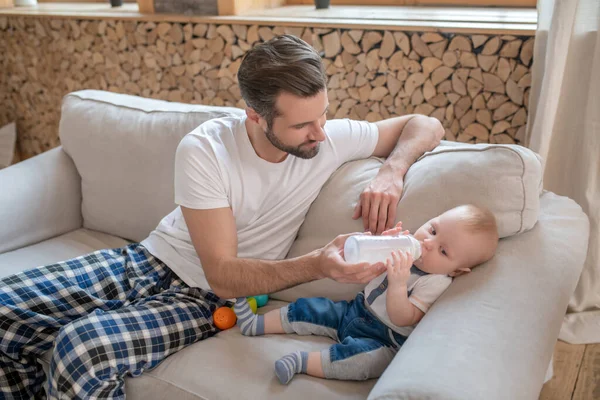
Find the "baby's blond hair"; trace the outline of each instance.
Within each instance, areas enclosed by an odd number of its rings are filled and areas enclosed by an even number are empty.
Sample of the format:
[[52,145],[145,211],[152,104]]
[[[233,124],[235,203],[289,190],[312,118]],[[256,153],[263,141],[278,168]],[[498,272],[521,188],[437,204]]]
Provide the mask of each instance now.
[[466,204],[455,208],[455,210],[460,212],[462,222],[473,232],[483,232],[488,233],[494,236],[498,239],[498,231],[496,219],[493,213],[489,209],[472,204]]
[[497,223],[495,216],[489,209],[473,204],[467,204],[456,207],[450,211],[456,211],[459,215],[459,218],[468,231],[472,233],[485,235],[490,241],[489,251],[482,255],[480,263],[487,261],[492,258],[495,252],[499,239]]

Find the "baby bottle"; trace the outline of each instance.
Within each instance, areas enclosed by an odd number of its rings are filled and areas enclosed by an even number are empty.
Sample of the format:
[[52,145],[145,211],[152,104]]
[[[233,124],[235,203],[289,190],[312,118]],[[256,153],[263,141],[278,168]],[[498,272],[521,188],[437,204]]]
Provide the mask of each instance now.
[[348,238],[345,243],[344,248],[344,255],[346,262],[353,263],[367,262],[373,264],[379,262],[385,263],[387,258],[393,259],[391,253],[398,250],[402,250],[412,255],[414,261],[421,257],[421,247],[420,242],[411,235],[406,235],[401,234],[397,235],[382,236],[364,235],[355,235]]

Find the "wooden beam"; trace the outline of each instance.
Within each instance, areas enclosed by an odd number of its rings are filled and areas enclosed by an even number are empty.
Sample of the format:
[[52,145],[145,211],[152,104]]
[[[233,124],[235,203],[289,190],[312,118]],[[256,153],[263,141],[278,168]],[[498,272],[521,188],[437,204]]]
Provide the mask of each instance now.
[[[37,0],[39,4],[40,3],[58,3],[56,2],[65,3],[106,3],[109,1],[107,0],[55,0]],[[136,0],[123,0],[123,3],[136,3]]]
[[[273,8],[280,7],[285,4],[285,0],[218,0],[218,16],[233,16],[242,15],[249,11],[258,11]],[[154,0],[137,0],[140,13],[150,14],[155,13]],[[98,1],[96,0],[84,0],[87,1]]]
[[[126,3],[121,7],[112,8],[108,3],[45,3],[32,7],[17,7],[0,9],[0,16],[21,16],[76,19],[119,20],[195,23],[258,25],[293,27],[382,30],[398,31],[437,32],[496,35],[534,36],[536,32],[536,15],[535,10],[465,8],[445,7],[353,7],[349,6],[336,9],[315,11],[314,7],[302,6],[285,6],[280,8],[258,12],[250,12],[237,16],[201,16],[165,14],[156,14],[151,11],[139,12],[137,4]],[[152,4],[151,0],[139,0],[140,2],[147,1]],[[323,14],[316,17],[315,13]]]
[[138,5],[139,9],[139,12],[145,14],[154,14],[155,12],[154,5],[154,1],[152,0],[137,0]]
[[[413,5],[417,6],[430,5],[445,5],[468,6],[476,7],[483,6],[512,7],[536,7],[537,0],[330,0],[332,5],[367,5],[372,6],[376,5],[399,6]],[[287,0],[287,5],[300,5],[298,4],[309,5],[314,4],[314,0]]]
[[257,11],[284,6],[286,0],[218,0],[218,5],[219,15],[223,16],[230,15],[241,15],[249,11]]

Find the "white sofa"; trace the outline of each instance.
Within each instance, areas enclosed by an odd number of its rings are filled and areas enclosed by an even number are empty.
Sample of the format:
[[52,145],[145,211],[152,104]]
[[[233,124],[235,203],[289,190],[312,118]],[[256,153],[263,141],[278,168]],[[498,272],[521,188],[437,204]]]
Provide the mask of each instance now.
[[[496,257],[466,276],[458,278],[429,311],[380,379],[361,382],[326,381],[299,375],[288,387],[278,384],[273,374],[273,362],[281,356],[296,349],[323,349],[331,343],[329,339],[291,335],[244,338],[236,327],[186,348],[138,378],[126,378],[127,399],[365,399],[538,399],[569,298],[575,287],[585,258],[589,229],[587,217],[574,201],[542,190],[540,161],[534,153],[520,146],[443,144],[420,159],[408,172],[397,215],[411,231],[435,214],[460,203],[475,202],[489,207],[497,216],[501,239]],[[141,241],[173,207],[173,163],[176,146],[183,136],[207,119],[243,111],[231,108],[186,105],[98,91],[78,91],[64,97],[60,127],[62,146],[0,171],[0,278],[29,268],[75,257],[98,249],[119,247],[130,241]],[[382,161],[373,158],[345,164],[333,175],[311,207],[289,256],[301,254],[323,245],[338,234],[362,229],[361,222],[351,219],[352,209],[361,191],[374,176]],[[323,279],[275,294],[263,311],[277,307],[299,296],[322,295],[337,299],[352,297],[361,286],[341,285]],[[46,366],[49,352],[41,360]]]

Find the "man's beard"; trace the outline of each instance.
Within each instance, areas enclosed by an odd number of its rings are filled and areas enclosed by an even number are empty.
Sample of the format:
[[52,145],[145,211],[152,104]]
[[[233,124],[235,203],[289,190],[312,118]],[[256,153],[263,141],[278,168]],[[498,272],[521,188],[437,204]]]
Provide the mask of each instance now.
[[267,138],[273,146],[280,150],[290,154],[296,157],[304,159],[310,159],[314,157],[318,154],[320,145],[318,142],[315,147],[307,148],[305,143],[298,146],[289,146],[280,141],[275,135],[270,125],[265,132]]

